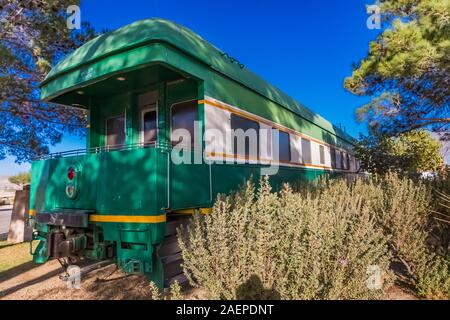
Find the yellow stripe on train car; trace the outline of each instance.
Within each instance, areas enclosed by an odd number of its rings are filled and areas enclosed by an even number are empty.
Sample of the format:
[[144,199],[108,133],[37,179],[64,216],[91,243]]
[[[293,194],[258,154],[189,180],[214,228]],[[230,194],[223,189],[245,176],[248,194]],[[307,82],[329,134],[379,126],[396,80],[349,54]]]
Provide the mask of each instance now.
[[166,215],[146,216],[112,215],[91,214],[89,217],[89,222],[105,222],[128,223],[161,223],[166,222]]

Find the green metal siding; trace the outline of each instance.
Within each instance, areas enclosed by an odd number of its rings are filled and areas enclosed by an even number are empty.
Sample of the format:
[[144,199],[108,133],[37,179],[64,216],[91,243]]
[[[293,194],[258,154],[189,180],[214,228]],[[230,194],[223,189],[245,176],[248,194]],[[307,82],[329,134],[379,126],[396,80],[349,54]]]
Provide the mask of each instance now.
[[[33,163],[31,191],[31,209],[37,210],[41,212],[52,211],[62,208],[81,209],[92,209],[100,214],[117,215],[159,215],[164,213],[163,208],[167,206],[167,154],[156,148],[142,148],[132,150],[108,152],[63,158],[37,161]],[[81,172],[78,175],[80,187],[79,195],[73,200],[69,199],[64,192],[67,180],[67,171],[70,166],[80,168]]]

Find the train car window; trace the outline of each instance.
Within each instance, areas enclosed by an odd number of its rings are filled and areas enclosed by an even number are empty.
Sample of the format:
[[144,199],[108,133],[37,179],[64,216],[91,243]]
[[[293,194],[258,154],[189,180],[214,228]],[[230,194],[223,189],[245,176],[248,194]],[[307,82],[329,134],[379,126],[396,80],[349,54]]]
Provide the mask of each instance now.
[[302,163],[305,164],[310,164],[312,163],[311,158],[311,143],[309,140],[302,138],[301,141],[302,160]]
[[325,150],[323,145],[319,145],[319,150],[320,164],[325,164]]
[[141,139],[142,143],[146,144],[154,142],[157,140],[157,117],[156,104],[155,106],[148,109],[142,111],[141,136]]
[[[171,137],[172,145],[175,145],[183,141],[184,144],[191,144],[185,147],[195,148],[195,139],[194,134],[195,122],[198,121],[198,116],[197,101],[193,100],[172,105],[171,111],[172,121],[171,120],[172,128],[171,127],[172,133]],[[176,141],[173,132],[178,129],[184,129],[188,131],[185,133],[190,135],[190,137],[186,136],[187,137],[181,136]]]
[[347,153],[346,152],[345,163],[346,170],[350,170],[350,155]]
[[157,112],[158,90],[143,93],[138,96],[138,100],[140,116],[140,139],[141,143],[146,144],[154,143],[157,139],[158,130],[157,127],[157,120],[158,116]]
[[111,117],[106,120],[106,146],[108,147],[124,145],[125,143],[125,118],[124,114],[119,116]]
[[279,131],[279,161],[281,161],[290,162],[291,160],[290,139],[289,134],[285,132]]
[[331,164],[331,166],[334,170],[336,167],[336,149],[332,147],[330,147]]
[[347,164],[347,153],[343,152],[342,151],[341,162],[341,168],[345,170],[347,170],[348,169]]
[[[259,159],[259,123],[239,116],[231,113],[231,128],[232,132],[236,133],[235,130],[242,129],[245,136],[240,138],[235,133],[233,136],[233,147],[234,155],[244,156],[246,160],[251,158],[255,158]],[[244,146],[239,146],[242,140],[243,138]],[[242,147],[245,147],[243,155],[242,153]],[[255,139],[256,136],[256,141],[249,141]],[[256,144],[256,150],[250,150],[255,148]],[[257,154],[251,154],[255,152]]]

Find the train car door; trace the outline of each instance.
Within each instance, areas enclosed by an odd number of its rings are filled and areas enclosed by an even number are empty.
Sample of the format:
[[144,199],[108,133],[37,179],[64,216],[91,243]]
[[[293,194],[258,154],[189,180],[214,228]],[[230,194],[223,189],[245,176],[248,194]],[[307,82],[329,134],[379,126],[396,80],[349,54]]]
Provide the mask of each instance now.
[[210,168],[208,164],[204,163],[202,156],[202,140],[200,131],[198,100],[194,99],[176,103],[171,105],[170,110],[170,138],[172,147],[170,169],[170,203],[172,210],[176,210],[188,208],[196,208],[209,206],[211,202],[210,173]]

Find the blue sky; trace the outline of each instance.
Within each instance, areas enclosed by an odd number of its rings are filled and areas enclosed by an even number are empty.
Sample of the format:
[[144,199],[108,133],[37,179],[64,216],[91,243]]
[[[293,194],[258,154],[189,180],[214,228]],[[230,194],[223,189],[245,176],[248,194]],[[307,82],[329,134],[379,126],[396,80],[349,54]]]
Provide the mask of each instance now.
[[[357,137],[359,132],[366,132],[366,124],[356,124],[354,110],[369,99],[356,97],[345,91],[342,86],[344,78],[352,73],[352,63],[357,62],[367,54],[369,42],[377,37],[377,30],[369,30],[366,25],[367,18],[366,5],[376,2],[371,0],[323,0],[319,1],[301,0],[243,0],[239,1],[205,0],[134,0],[120,1],[94,0],[81,0],[81,19],[90,22],[97,30],[114,29],[137,20],[153,17],[170,19],[191,29],[213,44],[237,59],[247,67],[302,103],[334,123],[343,125],[348,133]],[[11,157],[0,162],[0,175],[8,175],[28,170],[29,164],[18,166]],[[65,136],[62,143],[51,148],[51,152],[80,148],[84,148],[85,142],[75,137]]]

